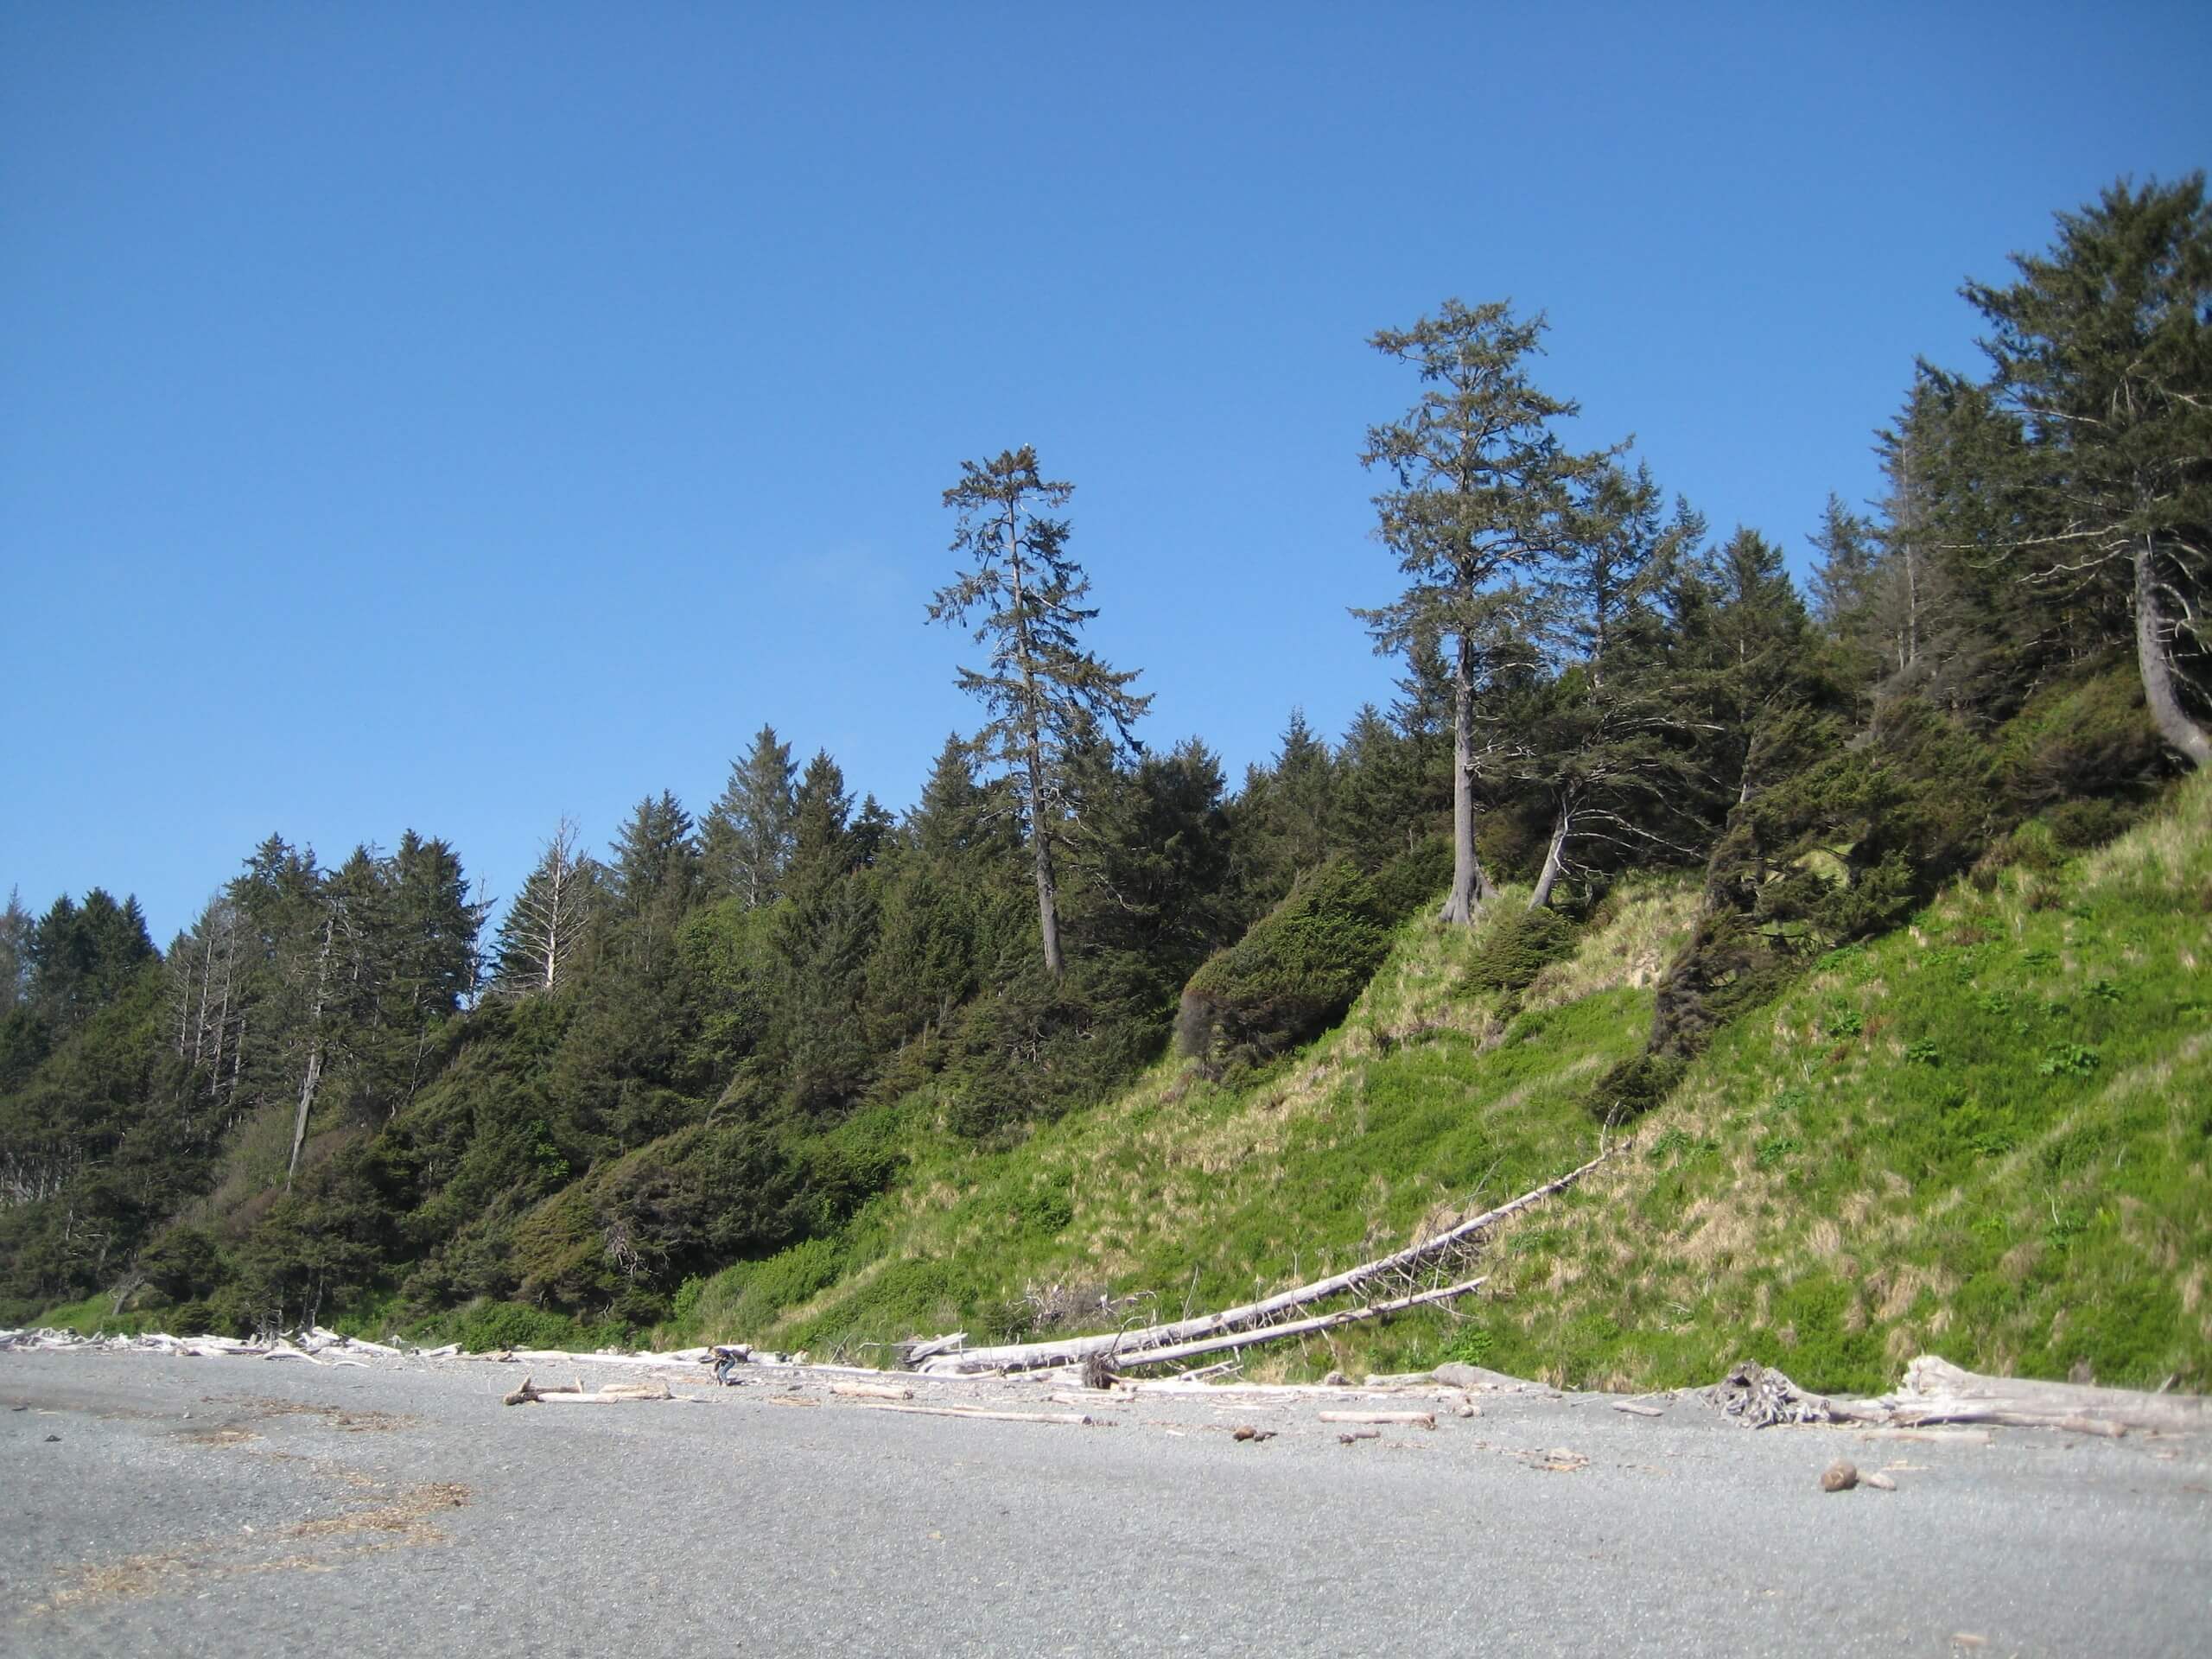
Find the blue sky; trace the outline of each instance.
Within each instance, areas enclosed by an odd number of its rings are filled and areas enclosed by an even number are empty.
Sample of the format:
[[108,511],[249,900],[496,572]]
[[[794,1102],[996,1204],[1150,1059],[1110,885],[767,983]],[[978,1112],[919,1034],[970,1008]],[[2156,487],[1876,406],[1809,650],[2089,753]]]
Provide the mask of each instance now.
[[1073,542],[1103,608],[1090,643],[1156,695],[1148,739],[1204,735],[1232,769],[1269,753],[1294,703],[1328,733],[1390,683],[1348,610],[1394,593],[1356,454],[1414,387],[1363,342],[1457,296],[1549,314],[1546,388],[1581,401],[1587,442],[1624,436],[1720,530],[1748,522],[1800,554],[1827,493],[1873,493],[1869,435],[1898,405],[1916,354],[1970,365],[1974,320],[1955,295],[2120,175],[2177,176],[2212,160],[2212,9],[2186,5],[1765,8],[1450,6],[0,6],[0,568],[8,604],[0,877],[35,908],[95,884],[138,893],[162,943],[273,830],[337,860],[357,841],[444,835],[493,896],[509,895],[563,813],[601,842],[641,795],[669,787],[702,811],[761,721],[903,809],[946,732],[976,721],[951,682],[964,642],[923,622],[925,599],[952,574],[942,493],[966,459],[1028,442],[1075,492]]

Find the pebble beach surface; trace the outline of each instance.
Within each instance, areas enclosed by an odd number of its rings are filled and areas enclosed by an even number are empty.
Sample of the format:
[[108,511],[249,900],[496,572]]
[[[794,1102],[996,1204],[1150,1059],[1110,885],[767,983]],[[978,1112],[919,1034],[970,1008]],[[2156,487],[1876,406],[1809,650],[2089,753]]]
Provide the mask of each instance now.
[[[284,1360],[78,1348],[0,1351],[0,1650],[17,1656],[434,1651],[486,1659],[509,1655],[1258,1653],[1262,1654],[2167,1654],[2201,1651],[2212,1617],[2212,1452],[2201,1437],[2019,1431],[1870,1440],[1845,1428],[1738,1428],[1695,1395],[1562,1395],[1541,1389],[1093,1393],[1062,1382],[940,1380],[798,1366],[747,1366],[724,1388],[701,1365],[331,1352]],[[673,1399],[502,1405],[528,1372],[538,1388],[669,1382]],[[1821,1475],[1840,1458],[1856,1465],[1856,1484],[1828,1492]]]

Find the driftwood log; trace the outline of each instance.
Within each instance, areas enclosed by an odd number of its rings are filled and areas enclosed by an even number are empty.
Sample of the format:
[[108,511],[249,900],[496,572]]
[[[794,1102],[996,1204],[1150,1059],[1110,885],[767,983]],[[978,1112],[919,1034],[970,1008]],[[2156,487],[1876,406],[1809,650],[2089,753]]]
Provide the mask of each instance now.
[[580,1382],[574,1387],[554,1385],[538,1387],[527,1376],[518,1389],[503,1397],[503,1403],[509,1406],[539,1403],[608,1404],[669,1401],[677,1398],[663,1381],[609,1385],[596,1391],[584,1391]]
[[[1473,1237],[1574,1184],[1613,1154],[1611,1147],[1584,1165],[1494,1209],[1463,1221],[1433,1238],[1342,1272],[1241,1306],[1145,1328],[1051,1341],[939,1351],[950,1338],[907,1344],[909,1366],[930,1374],[1053,1369],[1079,1363],[1092,1354],[1105,1356],[1116,1369],[1166,1362],[1171,1352],[1179,1358],[1249,1344],[1205,1342],[1230,1333],[1258,1330],[1252,1341],[1272,1340],[1321,1327],[1301,1321],[1275,1324],[1281,1315],[1362,1288],[1376,1280],[1408,1274],[1433,1264],[1463,1247]],[[1390,1310],[1377,1305],[1374,1310],[1353,1310],[1360,1318]]]
[[1433,1413],[1403,1411],[1356,1412],[1352,1411],[1323,1411],[1319,1414],[1319,1421],[1332,1424],[1379,1425],[1421,1427],[1433,1431],[1437,1425]]
[[1453,1285],[1306,1319],[1135,1352],[1115,1355],[1114,1363],[1119,1370],[1169,1363],[1213,1353],[1309,1334],[1384,1317],[1414,1307],[1453,1300],[1472,1293],[1486,1281],[1479,1278]]
[[1805,1393],[1781,1372],[1749,1362],[1739,1363],[1708,1395],[1725,1413],[1753,1427],[1776,1423],[1866,1425],[1876,1428],[1916,1429],[1933,1425],[1985,1425],[2052,1428],[2115,1439],[2134,1430],[2169,1433],[2199,1433],[2212,1427],[2212,1401],[2203,1396],[2156,1394],[2087,1385],[1986,1376],[1971,1372],[1931,1355],[1911,1361],[1899,1389],[1871,1400],[1835,1399]]
[[966,1407],[888,1403],[868,1403],[861,1408],[870,1410],[965,1418],[984,1421],[1020,1422],[1077,1426],[1110,1426],[1085,1414],[1074,1412],[1058,1413],[994,1409]]

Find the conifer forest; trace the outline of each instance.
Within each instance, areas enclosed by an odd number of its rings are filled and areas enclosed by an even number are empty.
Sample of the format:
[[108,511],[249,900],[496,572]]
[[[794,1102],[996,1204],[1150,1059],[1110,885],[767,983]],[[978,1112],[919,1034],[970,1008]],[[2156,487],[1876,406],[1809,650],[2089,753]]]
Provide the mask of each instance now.
[[[487,900],[437,824],[363,824],[350,850],[263,839],[172,940],[108,887],[13,897],[0,925],[0,1322],[249,1334],[315,1323],[511,1344],[541,1337],[753,1338],[710,1318],[715,1275],[814,1263],[757,1310],[796,1307],[859,1262],[841,1239],[904,1202],[925,1141],[938,1185],[1100,1108],[1152,1071],[1204,1091],[1288,1077],[1411,938],[1469,937],[1465,984],[1507,1000],[1644,893],[1680,891],[1683,918],[1621,1045],[1585,1056],[1573,1084],[1588,1142],[1625,1135],[1695,1085],[1700,1058],[1861,950],[1916,927],[1945,893],[2039,893],[2063,916],[2071,864],[2173,809],[2212,756],[2212,213],[2202,178],[2126,182],[2018,234],[2027,251],[1963,289],[1982,326],[1979,362],[1898,364],[1897,403],[1878,422],[1879,500],[1829,499],[1815,547],[1786,550],[1719,502],[1683,500],[1625,442],[1578,448],[1575,390],[1548,374],[1541,310],[1471,296],[1375,327],[1397,401],[1347,414],[1344,468],[1374,496],[1364,607],[1340,626],[1372,636],[1376,695],[1340,734],[1287,710],[1274,758],[1230,778],[1204,734],[1154,730],[1147,703],[1176,664],[1105,660],[1088,625],[1131,599],[1083,530],[1083,491],[1014,432],[998,453],[944,455],[943,585],[912,599],[974,715],[944,740],[918,801],[886,804],[799,729],[735,733],[720,797],[684,802],[652,779],[619,826],[550,823],[520,891]],[[2204,1386],[2205,1173],[2212,1115],[2184,1102],[2168,1257],[2145,1256],[2145,1322]],[[941,1289],[898,1318],[1031,1330],[1055,1313]],[[2054,1027],[2027,1038],[2050,1089],[2101,1086],[2094,1041]],[[2209,967],[2157,1005],[2171,1043],[2204,1045]],[[1964,1039],[1936,1026],[1897,1036],[1931,1084]],[[1966,1143],[2020,1103],[1967,1090],[1948,1099]],[[1043,1188],[1003,1225],[1065,1230],[1076,1211]],[[2212,887],[2198,880],[2158,899],[2202,934]],[[1572,1372],[1573,1331],[1526,1362]],[[2076,1001],[2137,995],[2118,969]],[[2126,1372],[2129,1335],[2089,1357]],[[1820,1042],[1861,1040],[1834,1014]]]

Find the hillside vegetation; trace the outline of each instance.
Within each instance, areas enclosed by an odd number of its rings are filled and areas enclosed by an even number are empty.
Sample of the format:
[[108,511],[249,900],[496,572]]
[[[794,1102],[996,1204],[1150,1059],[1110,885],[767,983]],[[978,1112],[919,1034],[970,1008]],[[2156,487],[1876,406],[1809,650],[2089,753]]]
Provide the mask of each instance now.
[[1462,300],[1370,340],[1402,375],[1403,416],[1366,429],[1382,567],[1356,616],[1396,669],[1332,741],[1292,711],[1276,753],[1235,779],[1202,735],[1139,734],[1154,680],[1100,655],[1065,481],[1027,444],[961,464],[950,508],[957,571],[926,602],[979,724],[948,736],[903,813],[763,723],[703,811],[650,790],[601,851],[564,819],[504,906],[481,895],[452,842],[411,830],[334,861],[268,835],[163,950],[128,893],[0,906],[0,1323],[43,1317],[259,1333],[316,1322],[504,1345],[718,1334],[847,1351],[963,1324],[995,1338],[1205,1306],[1365,1255],[1582,1162],[1606,1125],[1641,1124],[1634,1153],[1505,1242],[1488,1303],[1264,1363],[1394,1365],[1452,1353],[1586,1381],[1688,1381],[1753,1347],[1826,1385],[1872,1384],[1920,1343],[1993,1366],[2201,1380],[2199,1154],[2202,785],[2171,794],[2178,773],[2211,769],[2212,209],[2196,177],[2106,190],[2005,285],[1967,290],[1992,327],[1984,375],[1920,366],[1878,449],[1886,492],[1869,518],[1830,499],[1806,590],[1755,527],[1718,532],[1623,447],[1574,450],[1571,400],[1536,384],[1544,320]]
[[[2103,849],[2066,861],[2034,827],[1898,931],[1830,955],[1781,1000],[1725,1027],[1620,1160],[1510,1230],[1493,1252],[1480,1301],[1253,1357],[1265,1374],[1426,1363],[1452,1355],[1576,1386],[1657,1388],[1706,1382],[1748,1353],[1827,1390],[1877,1390],[1923,1349],[1986,1370],[2200,1388],[2212,1382],[2212,779],[2183,785],[2164,812]],[[875,1126],[912,1136],[908,1175],[836,1235],[687,1287],[683,1335],[747,1338],[865,1357],[871,1344],[965,1327],[979,1339],[1175,1316],[1364,1260],[1573,1166],[1598,1143],[1592,1083],[1643,1041],[1660,970],[1689,931],[1694,893],[1656,882],[1618,894],[1573,944],[1516,993],[1494,982],[1522,925],[1512,908],[1470,936],[1423,919],[1401,928],[1389,961],[1339,1028],[1257,1074],[1213,1084],[1187,1062],[1163,1061],[1117,1100],[982,1159],[921,1122]]]
[[1831,1391],[1886,1387],[1911,1354],[1935,1351],[1978,1370],[2204,1390],[2212,1380],[2212,777],[2181,785],[2166,811],[2104,849],[2062,863],[2032,829],[2016,840],[2012,868],[1960,884],[1899,932],[1827,956],[1815,973],[1776,1004],[1725,1029],[1667,1103],[1640,1125],[1637,1154],[1507,1236],[1497,1271],[1511,1298],[1483,1309],[1480,1339],[1497,1363],[1599,1386],[1650,1388],[1707,1381],[1738,1354],[1752,1354]]

